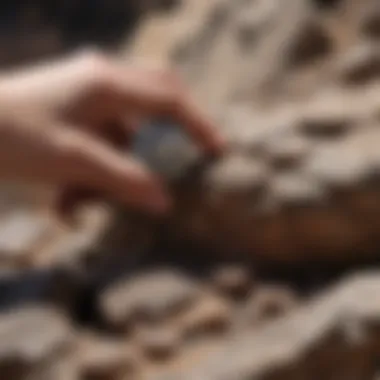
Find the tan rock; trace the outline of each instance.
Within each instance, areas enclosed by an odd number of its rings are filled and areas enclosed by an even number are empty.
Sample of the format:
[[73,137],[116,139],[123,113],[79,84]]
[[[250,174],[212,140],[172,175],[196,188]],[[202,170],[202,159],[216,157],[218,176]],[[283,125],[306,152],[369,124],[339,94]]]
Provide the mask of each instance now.
[[205,295],[188,313],[184,315],[181,323],[185,336],[189,339],[197,338],[225,332],[230,327],[232,310],[228,302],[222,298],[215,296],[209,296]]
[[117,380],[127,375],[132,375],[136,369],[137,365],[137,358],[131,347],[126,344],[126,342],[116,339],[90,336],[83,339],[78,348],[78,352],[76,360],[78,361],[79,371],[81,378],[87,380]]
[[211,168],[209,172],[205,174],[207,184],[211,189],[215,189],[219,192],[234,193],[238,192],[243,193],[250,192],[252,195],[261,190],[266,183],[266,173],[265,168],[261,163],[256,161],[245,155],[231,155],[225,157]]
[[27,374],[38,370],[43,366],[46,361],[58,359],[61,354],[68,352],[73,346],[73,330],[66,318],[57,311],[49,308],[26,307],[0,315],[0,334],[1,338],[0,353],[0,374],[2,378],[25,379]]
[[380,36],[380,29],[379,25],[380,19],[380,7],[378,1],[370,0],[367,5],[364,6],[360,19],[360,27],[363,34],[368,37],[372,39],[376,39],[377,40]]
[[219,266],[212,271],[211,276],[211,283],[215,288],[218,291],[222,294],[233,298],[238,299],[245,296],[248,292],[253,284],[253,280],[248,268],[243,265],[227,265],[229,264]]
[[126,329],[130,323],[137,320],[140,321],[146,320],[151,321],[162,320],[190,306],[197,296],[198,292],[198,288],[195,282],[182,273],[164,268],[166,269],[153,270],[140,275],[136,275],[131,278],[126,278],[121,280],[115,284],[108,287],[101,296],[100,305],[104,316],[107,321],[112,327]]
[[296,135],[280,136],[277,138],[270,139],[265,147],[265,154],[273,167],[279,169],[287,169],[295,167],[303,162],[304,160],[312,150],[312,143],[301,136]]
[[298,306],[298,301],[295,292],[285,287],[275,286],[263,286],[252,293],[251,297],[247,301],[243,309],[241,317],[243,321],[242,323],[253,326],[279,318]]
[[380,63],[380,57],[378,48],[368,43],[362,43],[354,47],[346,53],[346,55],[341,57],[337,64],[337,74],[344,83],[351,85],[365,84],[379,77]]
[[[221,346],[206,358],[200,360],[199,364],[193,365],[183,378],[187,380],[206,378],[210,380],[225,380],[237,377],[241,379],[263,378],[274,380],[287,378],[292,379],[313,379],[316,373],[320,376],[334,378],[355,379],[370,378],[373,373],[373,357],[378,350],[378,342],[379,332],[377,326],[379,311],[378,295],[380,290],[379,273],[373,272],[353,276],[344,280],[316,297],[302,307],[254,331],[237,333],[235,337]],[[167,371],[166,376],[176,375],[182,379],[180,371]]]
[[47,215],[42,214],[32,208],[16,208],[15,208],[3,216],[0,228],[0,260],[8,261],[12,261],[20,264],[28,262],[34,251],[43,240],[49,238],[54,232],[53,220]]
[[259,0],[248,3],[244,8],[239,9],[238,14],[235,21],[237,37],[240,44],[244,49],[248,48],[248,49],[252,48],[259,38],[261,33],[264,33],[272,25],[278,10],[277,1],[275,0]]
[[139,329],[138,330],[135,338],[138,345],[146,357],[151,360],[158,361],[167,360],[174,357],[179,351],[181,347],[181,335],[177,328],[174,326],[156,327],[151,328],[144,326]]

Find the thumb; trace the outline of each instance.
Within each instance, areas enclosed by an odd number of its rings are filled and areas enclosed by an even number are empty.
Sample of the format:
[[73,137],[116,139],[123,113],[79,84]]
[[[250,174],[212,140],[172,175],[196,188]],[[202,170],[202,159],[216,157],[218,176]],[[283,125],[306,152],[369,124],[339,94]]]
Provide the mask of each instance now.
[[104,193],[125,204],[135,207],[142,208],[155,213],[163,213],[168,209],[170,201],[167,193],[161,181],[142,164],[131,156],[115,150],[99,138],[88,134],[81,130],[64,127],[55,129],[56,133],[54,139],[60,153],[60,181],[73,187],[92,189],[97,192]]

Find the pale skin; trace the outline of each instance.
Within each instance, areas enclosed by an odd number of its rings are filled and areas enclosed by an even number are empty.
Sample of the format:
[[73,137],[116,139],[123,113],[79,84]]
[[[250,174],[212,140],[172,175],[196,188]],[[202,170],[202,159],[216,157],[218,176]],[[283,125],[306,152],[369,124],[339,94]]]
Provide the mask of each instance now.
[[38,65],[34,67],[0,75],[0,179],[22,179],[65,187],[70,186],[89,188],[107,195],[124,204],[144,209],[154,213],[165,213],[170,207],[171,201],[165,183],[134,157],[113,147],[102,137],[111,122],[120,126],[125,135],[130,134],[141,125],[144,119],[161,116],[170,117],[189,132],[195,141],[208,152],[218,154],[223,151],[224,144],[215,127],[196,105],[183,84],[174,73],[164,70],[133,65],[93,52],[83,52],[57,61]]

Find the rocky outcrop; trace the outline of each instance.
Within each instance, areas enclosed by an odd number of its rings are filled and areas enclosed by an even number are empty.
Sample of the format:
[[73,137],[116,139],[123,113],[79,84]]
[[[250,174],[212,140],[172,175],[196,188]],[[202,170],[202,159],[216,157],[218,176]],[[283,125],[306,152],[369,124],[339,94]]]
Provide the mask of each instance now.
[[[319,379],[374,380],[378,376],[380,275],[377,271],[380,227],[379,185],[380,105],[378,34],[376,25],[378,2],[369,0],[187,0],[179,1],[138,1],[143,9],[172,9],[142,18],[134,35],[126,42],[126,52],[175,63],[204,107],[211,110],[230,147],[224,156],[195,171],[175,188],[176,206],[170,222],[164,225],[102,205],[84,207],[67,220],[57,222],[51,213],[24,206],[11,186],[0,208],[0,378],[20,380],[178,380]],[[176,135],[152,158],[157,169],[172,174],[198,156],[179,143]],[[89,38],[91,16],[84,25],[72,26],[70,37]],[[43,203],[46,197],[27,191],[33,203]],[[371,271],[362,271],[361,261],[369,259]],[[78,15],[76,6],[58,18]],[[93,6],[82,3],[89,13]]]
[[[286,262],[302,261],[349,260],[377,255],[377,198],[378,94],[378,55],[376,41],[369,35],[362,41],[363,24],[374,5],[370,2],[336,2],[330,8],[318,2],[296,0],[286,3],[272,0],[240,2],[215,1],[206,12],[208,23],[188,30],[182,42],[174,38],[173,56],[200,100],[216,110],[218,124],[230,145],[230,149],[218,162],[208,165],[199,177],[192,179],[192,187],[179,192],[177,205],[169,231],[181,240],[195,241],[226,256],[231,254],[253,259]],[[135,45],[144,47],[148,38],[136,38]],[[177,18],[187,17],[179,12]]]
[[378,342],[379,337],[378,324],[379,309],[376,302],[379,289],[379,274],[375,272],[354,276],[345,280],[306,303],[300,308],[273,322],[269,322],[259,330],[241,333],[233,336],[212,354],[197,365],[190,364],[186,374],[183,370],[170,372],[149,378],[150,379],[172,378],[181,379],[198,379],[221,380],[234,378],[239,379],[310,379],[319,378],[372,379],[377,374],[376,359],[379,347]]

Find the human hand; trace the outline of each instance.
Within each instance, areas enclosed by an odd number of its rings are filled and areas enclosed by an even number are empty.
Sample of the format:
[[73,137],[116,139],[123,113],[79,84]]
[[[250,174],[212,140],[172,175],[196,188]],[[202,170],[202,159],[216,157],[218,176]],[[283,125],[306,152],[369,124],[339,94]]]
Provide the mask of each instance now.
[[220,153],[223,148],[223,142],[213,126],[194,104],[183,86],[174,74],[160,70],[143,68],[125,64],[115,59],[90,52],[77,55],[61,60],[6,74],[0,77],[0,178],[18,178],[57,185],[63,188],[85,188],[106,194],[125,204],[158,213],[165,212],[171,203],[163,181],[135,158],[116,147],[125,147],[128,137],[147,118],[168,117],[184,127],[199,145],[209,153]]

